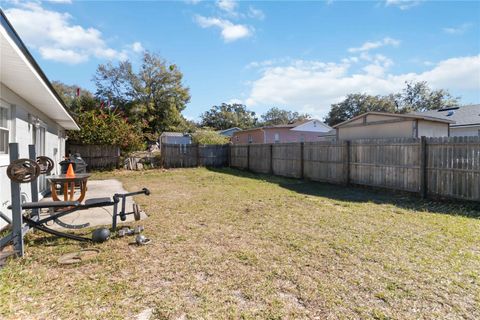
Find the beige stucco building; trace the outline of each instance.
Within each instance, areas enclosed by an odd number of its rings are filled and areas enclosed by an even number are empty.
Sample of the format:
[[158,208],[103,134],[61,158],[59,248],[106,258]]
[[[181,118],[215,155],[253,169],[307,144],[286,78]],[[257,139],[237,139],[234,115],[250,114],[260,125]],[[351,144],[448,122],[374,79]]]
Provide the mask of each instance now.
[[396,138],[417,138],[422,136],[433,137],[442,137],[449,136],[449,125],[455,122],[450,120],[421,115],[403,114],[396,114],[377,112],[368,112],[333,126],[336,130],[336,136],[338,140],[371,139]]

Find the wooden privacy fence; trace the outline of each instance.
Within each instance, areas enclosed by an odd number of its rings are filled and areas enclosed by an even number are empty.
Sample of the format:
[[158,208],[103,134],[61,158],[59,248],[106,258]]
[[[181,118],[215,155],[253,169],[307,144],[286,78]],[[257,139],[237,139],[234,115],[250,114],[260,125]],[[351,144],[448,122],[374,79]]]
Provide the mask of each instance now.
[[200,145],[192,144],[188,145],[166,144],[162,144],[161,149],[161,154],[163,166],[167,168],[193,167],[198,166],[219,167],[228,165],[228,161],[229,145]]
[[300,178],[332,183],[364,185],[418,193],[422,196],[446,197],[476,201],[480,201],[480,137],[423,138],[407,138],[380,140],[365,140],[299,143],[230,145],[230,166],[249,170],[253,172]]
[[67,149],[67,154],[72,154],[79,153],[84,160],[87,164],[87,170],[98,169],[110,169],[119,167],[120,155],[120,149],[118,146],[110,145],[85,145],[67,144],[66,151]]

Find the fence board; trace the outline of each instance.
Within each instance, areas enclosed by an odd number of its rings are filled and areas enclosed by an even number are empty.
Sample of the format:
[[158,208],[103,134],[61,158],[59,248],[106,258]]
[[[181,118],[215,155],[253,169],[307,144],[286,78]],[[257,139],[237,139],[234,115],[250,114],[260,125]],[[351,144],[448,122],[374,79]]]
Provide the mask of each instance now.
[[199,160],[198,158],[199,164],[197,164],[201,166],[212,167],[220,167],[228,165],[228,153],[229,145],[200,145],[198,152]]
[[230,166],[235,168],[244,169],[248,169],[248,146],[250,145],[241,144],[237,144],[239,145],[231,145],[230,148]]
[[429,195],[444,197],[449,197],[469,200],[480,201],[480,137],[451,137],[449,138],[427,138],[427,156],[428,160],[427,171],[428,182],[427,191]]
[[278,144],[274,144],[272,148],[272,166],[273,174],[275,175],[288,177],[301,178],[302,174],[301,153],[301,143],[280,143]]
[[413,192],[420,192],[420,163],[421,149],[420,139],[412,138],[402,138],[400,139],[378,140],[371,139],[369,140],[355,140],[350,142],[350,181],[355,184],[380,187]]
[[249,168],[252,172],[261,173],[270,173],[272,164],[271,165],[272,156],[271,152],[272,152],[272,144],[252,144],[248,147],[250,148],[249,155],[250,158],[249,163],[250,168]]
[[72,154],[79,153],[84,160],[87,164],[87,170],[98,169],[110,169],[119,167],[120,155],[120,149],[118,146],[110,145],[85,145],[67,144],[66,149],[68,154]]
[[345,183],[344,168],[344,158],[347,151],[345,142],[308,142],[304,144],[304,177],[311,180],[324,182],[339,183]]

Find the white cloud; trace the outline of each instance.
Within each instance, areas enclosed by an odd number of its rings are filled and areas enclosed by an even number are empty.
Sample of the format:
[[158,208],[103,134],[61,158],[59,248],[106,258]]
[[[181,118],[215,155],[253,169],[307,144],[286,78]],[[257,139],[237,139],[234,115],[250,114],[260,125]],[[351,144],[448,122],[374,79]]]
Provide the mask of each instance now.
[[434,88],[441,88],[469,93],[474,93],[480,91],[480,55],[454,58],[441,61],[435,64],[430,70],[419,73],[411,73],[393,74],[387,72],[388,68],[393,62],[385,56],[373,56],[371,62],[358,71],[353,70],[352,60],[347,59],[339,63],[327,63],[316,61],[293,61],[285,65],[273,65],[264,69],[258,79],[252,82],[251,90],[245,102],[249,107],[256,108],[271,105],[282,105],[297,111],[310,113],[315,117],[321,118],[327,114],[331,104],[341,101],[348,93],[362,92],[375,95],[392,93],[401,90],[404,86],[405,81],[426,81]]
[[252,6],[250,6],[248,10],[248,15],[249,17],[257,19],[262,20],[265,18],[265,15],[263,11]]
[[463,34],[467,31],[472,27],[472,24],[470,23],[465,23],[461,25],[456,27],[449,27],[443,28],[443,30],[445,33],[454,35],[457,34]]
[[221,34],[225,42],[232,42],[244,38],[251,36],[253,32],[251,27],[245,25],[239,24],[235,24],[227,20],[211,17],[196,16],[196,21],[202,28],[217,27],[221,30]]
[[232,0],[218,0],[216,3],[218,7],[219,8],[224,11],[231,14],[235,14],[238,6],[238,4],[236,1]]
[[72,0],[47,0],[47,2],[55,3],[64,4],[71,4],[72,2]]
[[421,0],[386,0],[385,3],[386,6],[395,6],[402,10],[406,10],[416,6],[420,4],[421,2]]
[[133,43],[132,43],[131,47],[133,52],[137,53],[141,53],[145,50],[141,43],[139,42],[135,42]]
[[388,37],[386,37],[382,39],[383,40],[373,42],[371,41],[366,42],[359,47],[349,48],[348,51],[353,53],[354,52],[367,52],[371,50],[386,46],[392,46],[396,47],[399,46],[400,42],[399,40]]
[[17,7],[4,10],[7,16],[14,26],[17,31],[28,46],[37,49],[44,59],[53,60],[66,63],[75,64],[88,61],[91,57],[113,59],[126,59],[128,56],[128,50],[116,50],[108,46],[103,38],[101,33],[98,29],[92,28],[87,28],[72,23],[73,17],[69,14],[45,9],[39,3],[33,2],[21,4]]

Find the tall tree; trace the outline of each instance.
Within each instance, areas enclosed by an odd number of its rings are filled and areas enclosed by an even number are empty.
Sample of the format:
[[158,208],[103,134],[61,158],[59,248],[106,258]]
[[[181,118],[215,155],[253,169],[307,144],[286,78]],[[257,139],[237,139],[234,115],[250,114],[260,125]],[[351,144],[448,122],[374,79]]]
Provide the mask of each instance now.
[[298,121],[304,120],[310,118],[310,115],[306,114],[301,114],[299,113],[277,108],[278,107],[272,107],[265,113],[261,116],[262,120],[261,124],[265,126],[274,125],[279,125],[292,123]]
[[325,119],[326,123],[331,126],[340,123],[363,113],[371,111],[396,113],[399,110],[394,96],[392,95],[384,97],[382,96],[373,96],[365,94],[355,93],[357,94],[349,94],[342,102],[332,105],[330,111]]
[[257,119],[254,112],[247,110],[246,106],[241,104],[229,104],[223,103],[219,106],[214,106],[208,111],[204,112],[201,116],[201,121],[200,125],[204,127],[209,127],[213,129],[220,130],[227,129],[233,127],[238,127],[244,129],[254,127],[257,123]]
[[406,82],[405,87],[400,93],[394,93],[384,96],[373,96],[359,93],[347,95],[344,100],[331,106],[331,109],[324,121],[331,126],[347,120],[363,113],[371,111],[397,113],[406,113],[416,111],[434,110],[458,105],[459,98],[451,96],[447,90],[441,89],[434,90],[430,88],[426,82]]
[[457,106],[459,102],[459,97],[452,97],[448,91],[443,89],[434,90],[429,87],[426,81],[422,81],[420,82],[406,82],[406,86],[400,95],[401,98],[402,112],[422,111],[434,110],[449,107]]
[[170,64],[156,54],[144,52],[139,69],[136,73],[131,63],[127,61],[120,62],[117,67],[111,64],[99,65],[94,80],[97,87],[96,94],[106,100],[110,101],[112,105],[123,111],[128,117],[146,122],[145,133],[152,134],[152,138],[157,134],[163,131],[175,130],[180,127],[186,126],[186,120],[181,114],[190,100],[189,89],[182,83],[183,75],[176,65]]
[[97,100],[91,92],[78,86],[74,85],[68,85],[59,81],[53,81],[52,84],[55,90],[62,99],[66,105],[72,113],[76,114],[83,111],[87,111],[97,109],[100,105],[100,101]]

